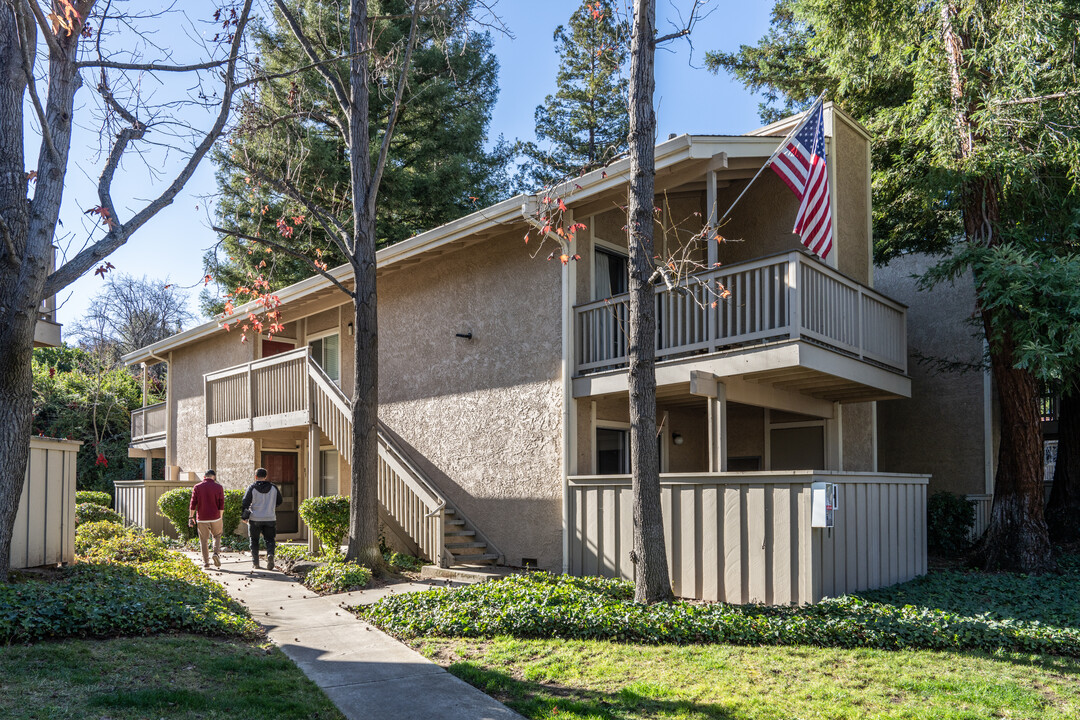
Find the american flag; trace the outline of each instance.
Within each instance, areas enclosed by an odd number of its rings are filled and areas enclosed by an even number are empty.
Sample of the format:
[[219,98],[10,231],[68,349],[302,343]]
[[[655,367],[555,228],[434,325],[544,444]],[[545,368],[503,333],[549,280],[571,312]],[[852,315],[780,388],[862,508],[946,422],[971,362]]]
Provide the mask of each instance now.
[[800,205],[795,221],[793,232],[801,236],[802,244],[824,259],[828,257],[833,245],[833,235],[823,119],[823,104],[819,101],[810,111],[799,129],[791,136],[772,162],[771,167],[790,188],[800,200]]

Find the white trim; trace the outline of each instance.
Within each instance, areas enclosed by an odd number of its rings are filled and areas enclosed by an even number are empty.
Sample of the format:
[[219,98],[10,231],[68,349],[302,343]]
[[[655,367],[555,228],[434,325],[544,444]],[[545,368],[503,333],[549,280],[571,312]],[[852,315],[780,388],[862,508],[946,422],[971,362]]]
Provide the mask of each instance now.
[[632,472],[631,466],[630,432],[631,428],[631,424],[627,422],[597,419],[593,426],[593,434],[592,438],[593,452],[593,470],[594,474],[598,474],[599,468],[599,450],[597,436],[598,431],[602,429],[611,430],[620,430],[626,432],[626,447],[627,473]]
[[[605,299],[597,295],[596,251],[598,249],[609,254],[617,255],[625,259],[627,263],[627,268],[629,271],[629,255],[627,247],[622,247],[610,242],[597,237],[594,233],[592,236],[592,244],[589,255],[590,263],[590,280],[589,297],[591,301]],[[573,326],[573,318],[572,313],[569,321]],[[591,218],[596,218],[594,214]],[[570,368],[572,373],[573,368]]]
[[[310,348],[311,343],[335,335],[338,337],[337,351],[337,378],[330,378],[339,386],[341,385],[342,351],[342,341],[340,327],[337,327],[307,335],[305,341],[304,346]],[[325,373],[321,358],[311,358],[322,367]],[[330,373],[327,373],[328,378]]]

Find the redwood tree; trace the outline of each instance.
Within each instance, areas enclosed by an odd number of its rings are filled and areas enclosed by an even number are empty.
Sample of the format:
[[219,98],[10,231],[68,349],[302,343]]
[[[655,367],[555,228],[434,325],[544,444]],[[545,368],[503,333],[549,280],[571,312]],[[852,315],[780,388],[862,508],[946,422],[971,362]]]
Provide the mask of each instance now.
[[[120,3],[100,3],[95,0],[56,0],[43,6],[38,0],[13,0],[0,4],[0,581],[7,581],[13,526],[24,479],[31,432],[31,361],[35,330],[43,298],[52,296],[92,269],[109,270],[105,259],[176,197],[225,127],[234,94],[242,84],[237,75],[242,41],[251,6],[250,0],[224,10],[214,19],[222,25],[216,42],[208,43],[208,60],[186,66],[150,61],[129,49],[140,45],[138,30],[149,19],[124,14]],[[92,124],[92,103],[75,103],[76,93],[85,83],[94,86],[106,113],[101,145],[105,150],[95,199],[74,198],[79,207],[99,219],[104,227],[80,243],[58,268],[50,270],[72,147],[72,129],[77,123]],[[152,142],[167,144],[187,158],[171,181],[149,202],[131,201],[118,206],[113,194],[113,181],[127,155],[150,148]],[[209,129],[192,127],[176,108],[186,104],[188,96],[147,104],[138,75],[170,72],[201,73],[221,79],[221,85],[194,101],[209,111]],[[187,132],[193,142],[175,140]],[[36,159],[27,157],[38,144]]]

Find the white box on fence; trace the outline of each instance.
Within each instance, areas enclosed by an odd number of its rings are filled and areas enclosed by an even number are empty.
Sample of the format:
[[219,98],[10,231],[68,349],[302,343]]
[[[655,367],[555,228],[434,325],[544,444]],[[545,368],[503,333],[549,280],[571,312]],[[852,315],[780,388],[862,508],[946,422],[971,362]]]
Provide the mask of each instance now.
[[811,487],[811,527],[818,528],[834,528],[834,512],[837,508],[837,487],[836,483],[820,482],[812,482]]

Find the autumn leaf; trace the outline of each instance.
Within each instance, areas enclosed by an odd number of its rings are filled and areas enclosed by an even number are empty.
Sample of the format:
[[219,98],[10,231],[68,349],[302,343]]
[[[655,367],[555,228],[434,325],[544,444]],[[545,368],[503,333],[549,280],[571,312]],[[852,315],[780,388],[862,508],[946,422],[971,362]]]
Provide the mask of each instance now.
[[30,170],[25,175],[27,182],[36,182],[38,175],[37,170]]
[[558,198],[558,209],[563,212],[566,212],[568,209],[564,202],[562,198]]
[[112,230],[118,225],[112,217],[108,209],[102,206],[97,206],[84,212],[86,215],[94,214],[99,215],[103,223],[110,230]]
[[95,270],[95,275],[100,275],[104,279],[107,272],[116,268],[109,262],[105,262]]
[[59,38],[61,34],[60,31],[64,30],[66,35],[70,35],[74,33],[76,25],[80,22],[81,18],[70,0],[56,0],[53,7],[60,12],[56,12],[48,13],[47,18],[52,22],[54,34]]
[[528,231],[524,236],[524,241],[527,245],[528,244],[530,237]]
[[563,265],[564,265],[568,264],[569,256],[566,254],[561,254],[560,256],[560,260]]

